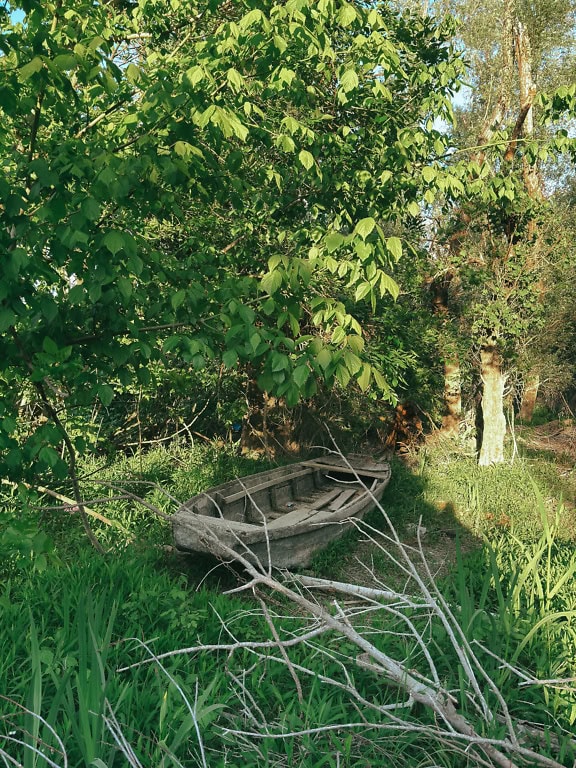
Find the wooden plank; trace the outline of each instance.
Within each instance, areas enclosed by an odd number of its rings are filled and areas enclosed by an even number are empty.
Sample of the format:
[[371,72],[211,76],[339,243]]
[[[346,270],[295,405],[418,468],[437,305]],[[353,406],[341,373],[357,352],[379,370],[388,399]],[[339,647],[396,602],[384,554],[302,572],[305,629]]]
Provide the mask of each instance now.
[[337,511],[347,503],[356,493],[358,489],[349,489],[341,492],[337,498],[328,506],[331,511]]
[[[238,533],[246,533],[255,531],[259,527],[252,524],[236,521],[232,521],[219,517],[208,517],[196,514],[188,515],[185,514],[181,516],[182,523],[189,525],[193,523],[198,526],[198,530],[209,529],[216,531],[223,530],[227,530],[234,531]],[[173,518],[173,524],[176,528],[180,522],[178,513]]]
[[322,494],[318,499],[313,501],[309,506],[312,510],[317,510],[321,509],[327,505],[335,499],[341,492],[341,488],[332,488],[332,489]]
[[221,495],[220,498],[223,503],[232,503],[242,498],[256,493],[279,484],[284,484],[289,482],[293,479],[307,474],[311,474],[314,469],[307,467],[306,468],[293,473],[280,476],[251,487],[249,486],[236,493],[225,496]]
[[308,505],[299,505],[294,510],[274,519],[268,526],[271,531],[285,526],[290,526],[304,521],[314,516],[325,509],[329,504],[342,494],[342,490],[338,488],[329,491],[325,493],[315,501]]
[[302,462],[308,466],[323,470],[349,474],[353,476],[366,477],[370,477],[380,479],[385,479],[389,477],[391,468],[383,466],[382,470],[377,471],[373,470],[366,470],[360,467],[354,467],[351,469],[346,466],[324,463],[320,461],[310,461]]
[[268,529],[272,531],[292,526],[305,521],[312,515],[316,514],[318,510],[304,509],[300,508],[281,516],[268,524]]

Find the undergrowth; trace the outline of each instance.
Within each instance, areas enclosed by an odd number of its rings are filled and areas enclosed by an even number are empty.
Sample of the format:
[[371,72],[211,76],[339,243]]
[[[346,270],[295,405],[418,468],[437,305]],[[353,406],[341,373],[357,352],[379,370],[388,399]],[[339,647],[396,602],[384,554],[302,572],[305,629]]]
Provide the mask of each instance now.
[[[291,650],[291,662],[311,670],[298,689],[281,653],[262,658],[247,650],[179,654],[151,664],[152,655],[193,646],[271,639],[271,628],[258,602],[221,595],[222,582],[210,576],[197,586],[215,562],[195,557],[191,569],[156,545],[170,542],[169,526],[130,498],[111,500],[97,509],[127,531],[102,523],[94,527],[111,552],[103,558],[87,550],[74,510],[47,509],[46,499],[5,488],[0,546],[4,579],[0,595],[0,691],[0,752],[10,764],[26,766],[62,765],[64,748],[70,765],[106,768],[127,764],[118,740],[125,738],[142,766],[288,766],[360,768],[372,764],[461,766],[463,757],[418,734],[419,725],[433,726],[432,713],[416,709],[402,713],[414,727],[384,740],[373,712],[361,711],[344,689],[323,686],[320,680],[346,668],[362,697],[385,707],[398,701],[402,693],[354,665],[354,648],[341,638],[326,636]],[[439,581],[441,591],[455,611],[464,636],[477,651],[487,675],[502,689],[513,718],[543,728],[555,757],[563,766],[574,763],[573,747],[566,735],[576,724],[576,666],[576,557],[573,551],[574,510],[560,499],[573,493],[572,477],[559,478],[552,464],[521,459],[510,465],[480,471],[471,460],[427,451],[409,466],[396,461],[383,504],[401,539],[413,541],[415,526],[426,528],[426,541],[436,541],[449,530],[456,543],[472,530],[479,545],[472,551],[454,548],[454,569]],[[132,492],[168,512],[175,503],[220,482],[265,468],[266,463],[214,447],[191,451],[160,449],[104,467],[86,461],[81,470],[87,499]],[[375,613],[362,629],[384,651],[398,654],[416,668],[421,661],[418,649],[388,614]],[[452,658],[445,627],[425,623],[420,629],[450,690],[459,690],[463,678]],[[320,576],[343,577],[355,553],[364,553],[361,533],[346,537],[316,559],[312,571]],[[306,733],[286,739],[268,737],[240,748],[226,729],[255,727],[249,712],[264,711],[271,731]],[[276,628],[292,636],[311,621],[277,601]],[[388,581],[385,546],[371,556],[377,578]],[[367,519],[374,529],[385,530],[382,514],[375,512]],[[237,586],[240,572],[225,574],[226,587]],[[365,725],[347,726],[361,717]]]

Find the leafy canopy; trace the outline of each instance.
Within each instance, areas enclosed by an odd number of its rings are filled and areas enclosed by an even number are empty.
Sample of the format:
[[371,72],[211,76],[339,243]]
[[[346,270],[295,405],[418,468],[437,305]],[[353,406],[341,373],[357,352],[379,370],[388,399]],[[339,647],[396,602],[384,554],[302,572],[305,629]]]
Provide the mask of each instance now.
[[[419,213],[422,192],[443,181],[445,172],[436,160],[447,148],[435,118],[450,119],[450,96],[461,73],[460,62],[448,43],[451,28],[418,15],[400,14],[387,4],[315,0],[259,3],[171,0],[168,19],[165,2],[153,0],[93,2],[24,0],[12,8],[26,12],[23,23],[5,22],[1,36],[0,202],[3,224],[0,234],[4,278],[0,286],[0,444],[4,472],[14,475],[21,465],[66,472],[57,450],[64,423],[55,416],[62,405],[76,438],[75,450],[85,449],[85,427],[79,414],[97,398],[107,406],[118,388],[150,383],[152,368],[185,364],[192,373],[218,357],[227,367],[250,363],[264,388],[292,402],[314,394],[318,381],[386,386],[385,371],[374,368],[363,358],[364,339],[352,305],[399,292],[389,270],[403,254],[403,244],[390,225]],[[17,422],[22,401],[36,403],[50,420],[26,427]]]

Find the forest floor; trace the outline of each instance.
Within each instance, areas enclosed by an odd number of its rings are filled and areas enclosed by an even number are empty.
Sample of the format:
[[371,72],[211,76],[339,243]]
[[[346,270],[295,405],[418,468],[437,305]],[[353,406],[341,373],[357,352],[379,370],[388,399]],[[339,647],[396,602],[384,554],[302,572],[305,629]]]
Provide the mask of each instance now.
[[[576,538],[576,426],[572,420],[556,420],[536,427],[517,426],[515,430],[516,458],[503,470],[509,474],[490,491],[488,474],[476,468],[475,459],[469,457],[468,476],[454,476],[454,467],[459,464],[446,446],[439,449],[445,451],[445,458],[439,457],[438,444],[423,447],[394,462],[393,480],[382,501],[403,546],[421,575],[438,579],[448,576],[460,554],[464,556],[508,531],[519,532],[514,510],[526,509],[526,496],[534,491],[529,486],[535,477],[549,517],[553,521],[559,507],[563,510],[560,526],[567,538]],[[394,542],[385,538],[388,528],[381,515],[375,514],[375,526],[383,532],[371,539],[361,535],[353,545],[337,547],[331,558],[330,551],[317,568],[328,573],[328,577],[365,586],[402,588],[407,577],[393,560],[404,557]],[[434,459],[427,464],[426,455],[428,450],[435,452]]]
[[576,457],[576,426],[571,418],[564,420],[555,420],[535,427],[517,426],[516,433],[519,442],[532,450],[551,452],[560,465],[568,464],[572,465]]

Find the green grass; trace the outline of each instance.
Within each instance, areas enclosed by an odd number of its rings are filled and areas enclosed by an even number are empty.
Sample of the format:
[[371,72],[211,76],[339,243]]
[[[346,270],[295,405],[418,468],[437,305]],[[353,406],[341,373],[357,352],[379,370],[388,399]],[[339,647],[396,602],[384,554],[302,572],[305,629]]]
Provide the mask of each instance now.
[[[153,555],[102,558],[87,550],[73,566],[44,571],[25,570],[3,585],[0,595],[0,688],[10,697],[0,701],[0,732],[19,734],[21,745],[0,740],[0,746],[21,766],[45,765],[29,748],[39,744],[61,766],[59,737],[71,766],[115,767],[126,763],[107,726],[113,715],[143,766],[201,765],[202,748],[210,766],[286,766],[362,768],[385,763],[419,767],[427,755],[436,754],[437,765],[460,768],[462,757],[418,734],[400,733],[391,738],[377,729],[382,716],[354,701],[346,692],[322,681],[320,676],[343,680],[343,664],[363,699],[382,705],[395,703],[400,692],[352,662],[359,650],[348,641],[331,634],[289,651],[293,663],[310,669],[312,675],[299,674],[303,694],[300,702],[293,679],[278,652],[267,652],[262,658],[244,650],[233,653],[195,652],[119,672],[120,668],[152,659],[147,647],[155,654],[193,645],[270,639],[270,630],[256,603],[206,590],[197,592]],[[531,544],[502,539],[460,563],[454,577],[442,587],[469,639],[483,644],[477,651],[488,674],[502,687],[514,717],[539,722],[558,735],[575,722],[576,700],[570,691],[535,688],[519,690],[517,682],[492,654],[543,678],[569,676],[574,657],[575,555],[556,539],[556,530],[548,529],[540,540]],[[382,611],[368,622],[365,635],[382,650],[425,672],[424,659],[401,623]],[[458,664],[443,626],[415,613],[411,620],[419,627],[449,688],[459,689]],[[253,729],[260,727],[246,715],[246,704],[253,713],[264,712],[268,729],[292,732],[365,720],[364,725],[287,738],[255,740],[227,737],[225,728]],[[282,635],[312,625],[284,604],[274,622]],[[425,708],[400,713],[417,725],[433,724],[433,716]],[[566,750],[566,766],[575,756]]]
[[536,539],[543,530],[539,499],[543,499],[549,514],[554,516],[562,501],[567,502],[561,513],[560,535],[572,539],[576,534],[576,526],[571,506],[576,494],[576,477],[562,478],[554,461],[541,458],[534,460],[518,456],[515,461],[492,467],[479,467],[474,458],[453,456],[439,451],[428,450],[421,453],[417,466],[411,470],[395,467],[403,482],[400,488],[391,484],[386,496],[386,507],[395,518],[413,521],[422,516],[424,523],[432,526],[454,523],[477,535],[491,537],[507,530],[522,539]]
[[[96,527],[111,552],[103,558],[88,550],[76,516],[53,510],[18,511],[21,498],[11,492],[3,511],[3,581],[0,593],[0,688],[8,697],[0,700],[0,734],[16,733],[21,743],[0,738],[0,746],[19,766],[43,766],[46,762],[30,748],[38,745],[61,766],[62,740],[70,765],[109,768],[126,764],[111,733],[112,713],[144,766],[201,765],[203,749],[210,768],[229,766],[278,768],[285,766],[360,768],[387,763],[415,767],[431,763],[459,768],[462,758],[424,738],[407,732],[390,739],[372,728],[375,712],[360,711],[345,691],[321,684],[319,676],[341,676],[343,663],[364,698],[384,704],[394,702],[399,693],[352,663],[358,650],[340,637],[329,636],[291,651],[291,659],[314,673],[301,678],[303,699],[300,703],[292,676],[276,653],[261,659],[246,651],[182,655],[120,673],[118,669],[151,657],[143,642],[156,654],[201,643],[270,638],[270,629],[252,597],[233,598],[220,592],[239,583],[241,572],[219,568],[196,589],[214,563],[213,559],[168,557],[155,545],[169,541],[169,528],[128,500],[113,501],[97,509],[129,530],[133,543],[106,525]],[[542,679],[573,677],[576,654],[576,561],[573,552],[573,479],[545,459],[522,458],[509,465],[481,470],[469,458],[428,450],[409,466],[396,460],[383,504],[401,539],[410,541],[420,520],[428,530],[424,546],[434,545],[448,529],[477,546],[455,555],[455,568],[441,581],[442,591],[455,610],[466,637],[475,643],[488,675],[502,687],[514,717],[538,722],[560,736],[576,724],[576,696],[570,686],[522,687],[494,655]],[[233,476],[251,473],[267,465],[218,448],[188,451],[160,449],[104,467],[85,462],[83,488],[92,489],[89,477],[117,483],[168,511],[169,503],[153,482],[181,500]],[[250,693],[252,711],[265,710],[270,728],[296,731],[366,718],[365,726],[279,740],[268,738],[255,742],[225,736],[225,728],[256,728],[245,712],[246,694],[238,691],[239,680]],[[378,614],[366,624],[371,641],[417,668],[423,659],[400,625]],[[320,554],[311,568],[316,575],[347,579],[355,553],[367,554],[359,534],[350,534]],[[462,681],[444,628],[423,619],[422,629],[449,688],[459,691]],[[293,632],[309,623],[281,600],[275,603],[282,616],[275,619],[280,631]],[[377,576],[387,583],[394,582],[384,550],[371,552]],[[415,710],[407,715],[417,723],[432,723],[430,712]],[[375,529],[386,530],[382,515],[375,510],[367,520]],[[570,766],[574,757],[567,747],[561,759]]]

